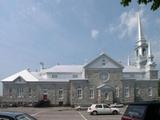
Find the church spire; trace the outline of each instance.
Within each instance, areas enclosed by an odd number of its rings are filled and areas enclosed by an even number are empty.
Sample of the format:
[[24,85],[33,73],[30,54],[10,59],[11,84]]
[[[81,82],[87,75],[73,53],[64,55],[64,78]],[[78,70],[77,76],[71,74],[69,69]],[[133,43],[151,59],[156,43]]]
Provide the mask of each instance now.
[[138,27],[138,40],[136,41],[142,41],[140,42],[145,41],[144,35],[143,34],[141,22],[140,17],[140,13],[138,11],[137,15],[137,19]]
[[140,17],[139,11],[137,14],[137,24],[138,30],[137,28],[138,32],[137,30],[138,34],[138,38],[136,42],[136,46],[135,51],[136,55],[137,65],[138,66],[141,68],[144,68],[147,62],[148,54],[148,45],[145,39],[143,34],[141,22]]

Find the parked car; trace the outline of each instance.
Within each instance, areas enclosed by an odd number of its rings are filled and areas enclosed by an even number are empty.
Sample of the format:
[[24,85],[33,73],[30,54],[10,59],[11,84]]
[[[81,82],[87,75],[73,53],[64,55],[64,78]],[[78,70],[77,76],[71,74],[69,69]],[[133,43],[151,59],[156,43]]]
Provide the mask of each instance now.
[[0,120],[37,120],[37,119],[33,117],[28,114],[19,112],[0,112]]
[[123,106],[125,105],[121,104],[113,103],[115,104],[111,104],[110,107],[119,108],[125,107]]
[[87,110],[89,106],[90,105],[79,105],[75,107],[75,110],[79,110],[77,111],[82,110]]
[[135,103],[129,104],[124,114],[121,119],[122,120],[160,120],[160,102],[146,102],[142,103]]
[[119,109],[117,108],[112,108],[108,105],[104,104],[93,104],[88,108],[87,112],[91,114],[91,115],[104,114],[111,114],[115,115],[119,114]]

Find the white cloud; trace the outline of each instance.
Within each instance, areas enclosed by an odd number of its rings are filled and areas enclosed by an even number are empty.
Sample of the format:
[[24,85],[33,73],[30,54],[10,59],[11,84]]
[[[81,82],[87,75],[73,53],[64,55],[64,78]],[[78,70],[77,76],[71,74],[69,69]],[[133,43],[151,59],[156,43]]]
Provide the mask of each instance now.
[[92,29],[91,32],[91,37],[94,39],[96,39],[99,34],[99,31],[96,29]]
[[[121,38],[121,39],[127,36],[132,36],[135,31],[137,28],[137,13],[136,11],[132,9],[133,10],[127,11],[129,12],[124,12],[120,15],[118,24],[113,24],[109,26],[109,31],[112,33],[117,33],[119,38]],[[143,16],[143,10],[141,10],[140,13],[141,19]],[[147,20],[143,18],[143,19],[140,20],[144,22]]]

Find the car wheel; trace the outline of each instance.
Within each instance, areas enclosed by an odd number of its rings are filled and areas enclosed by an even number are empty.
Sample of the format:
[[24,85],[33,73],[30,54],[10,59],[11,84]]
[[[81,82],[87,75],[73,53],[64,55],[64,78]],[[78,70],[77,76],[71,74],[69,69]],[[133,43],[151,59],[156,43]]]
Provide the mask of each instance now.
[[116,110],[112,112],[113,115],[117,115],[118,113]]
[[97,111],[93,111],[92,113],[93,115],[97,115]]

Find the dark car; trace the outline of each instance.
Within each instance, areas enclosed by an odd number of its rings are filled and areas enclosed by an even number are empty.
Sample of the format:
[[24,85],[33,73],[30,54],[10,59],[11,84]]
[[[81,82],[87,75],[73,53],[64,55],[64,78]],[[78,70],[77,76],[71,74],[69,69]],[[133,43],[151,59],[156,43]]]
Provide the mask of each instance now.
[[122,120],[160,120],[160,102],[145,102],[141,103],[135,103],[129,104],[124,114],[121,119]]
[[17,112],[0,112],[0,120],[37,120],[37,119],[25,113]]

